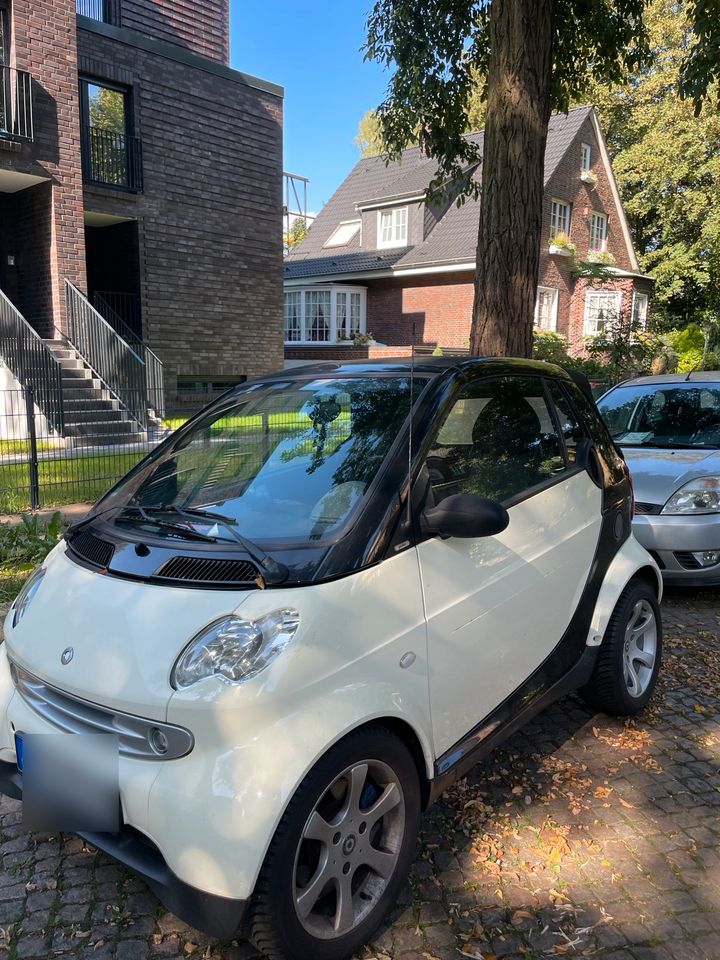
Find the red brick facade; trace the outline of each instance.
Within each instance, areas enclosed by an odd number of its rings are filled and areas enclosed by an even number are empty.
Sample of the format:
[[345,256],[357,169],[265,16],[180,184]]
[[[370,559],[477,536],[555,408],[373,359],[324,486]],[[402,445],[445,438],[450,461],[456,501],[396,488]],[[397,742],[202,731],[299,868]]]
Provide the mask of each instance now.
[[[66,278],[88,293],[92,273],[99,289],[140,295],[143,336],[164,363],[166,388],[172,402],[177,377],[217,379],[249,377],[282,365],[282,88],[229,69],[229,0],[117,0],[121,23],[102,23],[76,15],[76,0],[11,0],[12,66],[31,74],[35,139],[0,135],[0,287],[42,337],[53,337],[56,329],[67,332],[63,301]],[[80,78],[125,92],[126,142],[141,144],[143,185],[135,191],[127,183],[98,185],[83,181]]]
[[[546,185],[544,199],[538,285],[556,290],[557,301],[555,330],[567,339],[570,352],[576,355],[584,353],[585,297],[588,281],[576,277],[577,264],[590,259],[592,213],[607,215],[606,249],[614,258],[614,275],[592,283],[592,289],[621,292],[621,315],[631,317],[635,293],[652,294],[652,281],[638,273],[631,242],[592,116],[589,112]],[[409,344],[463,348],[468,347],[474,295],[474,276],[472,270],[454,271],[449,265],[441,272],[436,268],[409,270],[407,276],[370,277],[357,279],[367,290],[366,329],[378,341],[394,349]],[[575,257],[550,253],[552,203],[554,199],[571,205],[569,237],[576,248]],[[590,169],[596,181],[590,184],[581,178],[583,143],[590,148]],[[319,348],[286,346],[286,358],[317,356]],[[373,219],[363,231],[363,246],[374,243]],[[422,237],[412,236],[408,232],[409,247],[422,242]],[[468,249],[466,263],[474,260],[474,251]],[[354,278],[345,275],[339,282],[347,285]],[[410,221],[417,225],[423,218],[414,216]]]
[[[0,169],[39,179],[19,192],[0,193],[0,224],[4,224],[2,246],[6,252],[0,277],[0,287],[17,290],[29,321],[46,336],[52,336],[53,327],[64,327],[64,303],[63,282],[66,277],[82,287],[85,283],[82,184],[80,156],[77,145],[79,121],[75,0],[14,0],[12,7],[12,63],[17,69],[28,71],[33,76],[35,137],[34,142],[24,142],[15,150],[0,150]],[[7,255],[15,257],[15,267],[8,265]]]

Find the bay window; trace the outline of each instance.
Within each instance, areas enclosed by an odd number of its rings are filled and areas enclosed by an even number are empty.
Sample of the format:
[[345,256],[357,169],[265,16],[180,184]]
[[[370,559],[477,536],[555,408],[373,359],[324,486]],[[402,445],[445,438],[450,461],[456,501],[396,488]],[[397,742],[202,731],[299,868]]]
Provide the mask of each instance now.
[[284,300],[285,342],[289,344],[333,344],[352,341],[354,336],[366,331],[366,289],[361,287],[332,285],[285,289]]
[[620,316],[622,293],[609,291],[595,291],[587,290],[585,298],[584,335],[593,336],[609,333],[613,323],[617,322]]

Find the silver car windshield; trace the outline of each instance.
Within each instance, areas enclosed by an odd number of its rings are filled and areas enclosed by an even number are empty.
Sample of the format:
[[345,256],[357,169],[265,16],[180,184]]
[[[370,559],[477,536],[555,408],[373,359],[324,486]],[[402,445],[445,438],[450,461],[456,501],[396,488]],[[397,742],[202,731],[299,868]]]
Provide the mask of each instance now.
[[114,506],[126,508],[117,516],[122,523],[174,522],[176,535],[180,526],[216,538],[228,538],[228,524],[213,523],[213,516],[227,522],[249,540],[312,541],[337,533],[353,516],[409,414],[410,377],[380,376],[363,378],[297,380],[254,385],[238,395],[233,402],[207,412],[158,455],[152,455],[140,469],[126,478],[99,506],[105,514]]
[[621,386],[611,391],[599,401],[599,408],[614,440],[622,446],[672,448],[720,448],[720,384],[695,382],[668,383]]

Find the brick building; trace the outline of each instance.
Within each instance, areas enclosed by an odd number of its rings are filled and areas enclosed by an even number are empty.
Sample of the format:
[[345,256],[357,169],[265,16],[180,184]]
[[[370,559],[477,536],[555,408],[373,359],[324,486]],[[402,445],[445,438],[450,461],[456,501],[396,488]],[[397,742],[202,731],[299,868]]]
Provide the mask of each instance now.
[[[375,356],[408,353],[411,344],[462,348],[468,345],[473,299],[473,283],[480,203],[451,204],[435,209],[424,196],[437,167],[415,147],[404,151],[401,161],[386,166],[381,157],[361,160],[318,216],[307,237],[285,261],[285,348],[287,361],[334,355],[350,346],[355,333],[371,333],[379,344],[361,350]],[[597,116],[591,106],[552,116],[546,148],[542,240],[535,325],[565,335],[574,354],[584,350],[584,337],[597,334],[611,317],[633,315],[644,323],[653,282],[640,272]],[[574,275],[577,261],[609,260],[608,277],[591,283]],[[482,151],[483,132],[471,135]]]
[[281,303],[282,249],[282,88],[229,68],[229,0],[212,0],[192,5],[182,0],[0,0],[0,354],[11,375],[44,394],[59,362],[61,382],[69,369],[82,369],[106,396],[122,403],[124,389],[164,378],[164,397],[170,407],[189,395],[209,396],[227,383],[279,366],[282,360]]

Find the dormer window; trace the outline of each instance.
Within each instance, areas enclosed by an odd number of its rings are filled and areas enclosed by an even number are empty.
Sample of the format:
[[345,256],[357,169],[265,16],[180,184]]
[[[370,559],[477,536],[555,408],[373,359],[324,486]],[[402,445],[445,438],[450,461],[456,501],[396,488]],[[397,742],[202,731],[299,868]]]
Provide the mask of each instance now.
[[351,242],[361,229],[361,221],[359,220],[341,222],[333,232],[325,243],[323,247],[339,247],[348,245]]
[[581,148],[581,172],[589,171],[591,169],[592,155],[591,146],[585,143],[582,143]]
[[408,229],[408,206],[379,211],[378,218],[378,248],[402,247],[407,245]]

